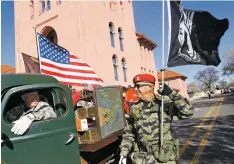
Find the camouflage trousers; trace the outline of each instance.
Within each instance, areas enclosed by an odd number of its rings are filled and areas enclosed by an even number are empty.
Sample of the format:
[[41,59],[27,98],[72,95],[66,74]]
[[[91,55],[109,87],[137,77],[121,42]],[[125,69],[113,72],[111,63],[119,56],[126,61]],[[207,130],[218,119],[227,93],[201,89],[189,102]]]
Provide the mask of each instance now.
[[169,161],[165,163],[161,162],[160,162],[157,160],[156,160],[154,156],[143,152],[141,153],[140,151],[139,153],[135,152],[133,153],[131,153],[130,158],[133,164],[176,164],[176,161]]

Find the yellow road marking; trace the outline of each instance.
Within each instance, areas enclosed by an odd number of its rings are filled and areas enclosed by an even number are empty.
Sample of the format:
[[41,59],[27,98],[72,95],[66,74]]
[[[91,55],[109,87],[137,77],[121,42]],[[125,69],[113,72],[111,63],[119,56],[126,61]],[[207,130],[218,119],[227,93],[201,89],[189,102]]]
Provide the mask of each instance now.
[[[191,162],[189,163],[192,164],[196,164],[199,156],[200,154],[201,149],[200,151],[200,149],[206,145],[207,141],[209,135],[212,130],[213,127],[215,123],[215,121],[220,111],[222,104],[222,102],[219,103],[221,104],[217,107],[219,108],[217,109],[212,121],[212,122],[209,126],[206,133],[203,137],[195,154]],[[224,99],[220,100],[223,101],[223,100]]]
[[183,155],[188,146],[189,146],[192,139],[198,132],[203,125],[204,123],[213,111],[218,103],[222,98],[220,98],[216,103],[211,106],[210,110],[206,113],[205,118],[204,116],[200,123],[193,132],[190,136],[186,141],[183,147],[181,148],[180,153],[180,157]]

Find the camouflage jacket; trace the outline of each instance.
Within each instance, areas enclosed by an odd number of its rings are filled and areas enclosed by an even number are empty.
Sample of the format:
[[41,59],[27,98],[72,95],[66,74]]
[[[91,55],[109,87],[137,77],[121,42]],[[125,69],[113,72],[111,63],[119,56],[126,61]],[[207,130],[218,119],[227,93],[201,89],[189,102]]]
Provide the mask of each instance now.
[[25,104],[25,103],[20,104],[14,107],[6,112],[5,118],[8,122],[12,122],[17,120],[23,116],[24,116],[30,113],[33,113],[35,116],[36,117],[35,120],[39,120],[51,118],[56,118],[57,116],[53,109],[48,103],[40,101],[36,107],[35,108],[28,109]]
[[[123,138],[120,147],[121,150],[120,155],[123,156],[127,156],[136,142],[138,146],[140,152],[147,152],[146,146],[157,145],[159,146],[160,128],[160,118],[161,99],[159,95],[155,95],[153,100],[149,102],[144,102],[141,100],[131,105],[130,109],[129,118],[127,118],[127,124],[125,128]],[[193,109],[190,103],[175,92],[174,92],[168,96],[164,96],[164,103],[163,128],[164,140],[172,140],[171,131],[171,124],[173,116],[177,116],[179,119],[183,118],[187,118],[193,115]]]
[[48,103],[40,101],[36,107],[34,108],[29,109],[28,111],[23,114],[23,116],[29,114],[29,113],[33,113],[35,116],[36,117],[35,120],[42,120],[50,118],[56,118],[57,116],[53,109]]

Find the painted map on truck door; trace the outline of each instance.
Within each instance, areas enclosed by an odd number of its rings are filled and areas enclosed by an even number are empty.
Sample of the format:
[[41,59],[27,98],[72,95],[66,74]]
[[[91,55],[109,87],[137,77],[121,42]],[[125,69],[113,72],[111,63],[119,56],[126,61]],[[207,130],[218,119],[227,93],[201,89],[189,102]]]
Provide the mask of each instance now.
[[112,87],[104,87],[102,88],[97,88],[96,93],[96,97],[98,108],[98,113],[100,128],[101,134],[101,138],[103,139],[112,134],[124,128],[124,115],[122,107],[123,109],[122,93],[120,88]]

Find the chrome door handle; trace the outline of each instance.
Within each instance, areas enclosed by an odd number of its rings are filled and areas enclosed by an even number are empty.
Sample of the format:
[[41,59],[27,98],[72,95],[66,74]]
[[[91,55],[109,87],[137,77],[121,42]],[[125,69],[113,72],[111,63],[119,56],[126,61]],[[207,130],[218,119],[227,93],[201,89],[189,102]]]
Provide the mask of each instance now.
[[65,142],[65,145],[69,144],[75,137],[75,134],[70,134],[70,138]]

